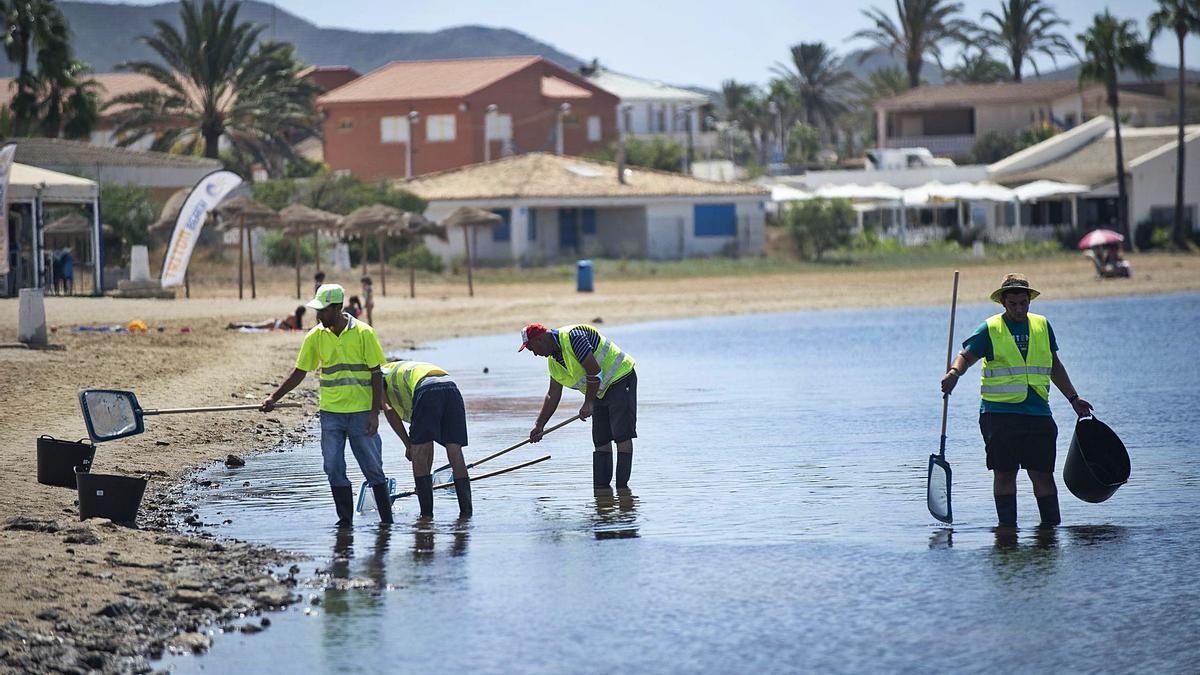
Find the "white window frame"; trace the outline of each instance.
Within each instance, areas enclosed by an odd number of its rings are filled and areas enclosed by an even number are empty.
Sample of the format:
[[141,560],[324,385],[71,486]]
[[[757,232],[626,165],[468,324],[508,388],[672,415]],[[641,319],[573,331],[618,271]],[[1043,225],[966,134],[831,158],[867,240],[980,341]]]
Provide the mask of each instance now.
[[493,113],[486,116],[486,131],[488,140],[503,141],[507,141],[512,140],[512,114]]
[[405,116],[385,116],[380,118],[380,140],[381,144],[403,143],[409,142],[409,119]]
[[426,128],[426,142],[452,142],[456,140],[456,115],[452,114],[439,114],[435,115],[427,115],[424,120]]
[[590,142],[598,142],[602,140],[602,124],[601,117],[596,115],[588,116],[587,123],[587,140]]

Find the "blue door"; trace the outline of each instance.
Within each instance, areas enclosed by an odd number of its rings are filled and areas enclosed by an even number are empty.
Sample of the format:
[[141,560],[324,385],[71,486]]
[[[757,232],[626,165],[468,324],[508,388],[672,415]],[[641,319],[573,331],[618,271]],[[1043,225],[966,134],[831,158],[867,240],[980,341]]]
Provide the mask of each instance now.
[[559,209],[559,244],[560,250],[564,250],[568,249],[578,251],[580,247],[579,234],[579,209]]

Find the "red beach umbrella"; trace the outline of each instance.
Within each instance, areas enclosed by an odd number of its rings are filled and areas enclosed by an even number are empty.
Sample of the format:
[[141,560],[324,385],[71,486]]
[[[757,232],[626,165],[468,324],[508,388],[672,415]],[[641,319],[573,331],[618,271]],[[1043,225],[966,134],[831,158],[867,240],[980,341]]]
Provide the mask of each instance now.
[[1097,229],[1088,233],[1079,241],[1078,246],[1079,250],[1084,250],[1095,247],[1118,244],[1124,241],[1124,236],[1114,231],[1106,229]]

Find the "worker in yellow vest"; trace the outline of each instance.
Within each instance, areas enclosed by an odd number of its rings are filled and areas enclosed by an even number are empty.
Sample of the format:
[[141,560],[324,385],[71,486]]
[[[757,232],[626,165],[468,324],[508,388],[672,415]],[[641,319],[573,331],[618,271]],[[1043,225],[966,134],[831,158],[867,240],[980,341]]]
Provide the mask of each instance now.
[[[382,369],[385,385],[386,400],[385,417],[406,448],[406,457],[411,461],[416,490],[422,517],[433,516],[433,500],[432,467],[435,441],[444,447],[453,471],[455,489],[461,516],[470,516],[472,512],[470,479],[462,451],[468,441],[464,401],[456,385],[445,370],[433,364],[414,361],[399,361],[386,364]],[[406,431],[405,421],[410,425]]]
[[534,426],[529,435],[531,442],[540,442],[545,425],[558,407],[564,386],[580,391],[585,397],[578,413],[582,419],[592,418],[593,456],[593,483],[595,488],[606,488],[613,479],[613,463],[612,444],[617,444],[616,485],[618,489],[627,487],[632,467],[633,441],[636,436],[636,401],[637,381],[634,359],[593,327],[585,324],[571,325],[552,330],[541,324],[529,324],[522,332],[520,350],[528,349],[536,355],[546,357],[550,377],[549,388]]
[[383,351],[374,330],[367,324],[343,313],[345,290],[337,284],[323,284],[307,306],[316,310],[318,323],[306,335],[293,371],[277,390],[263,401],[261,410],[269,412],[278,401],[303,381],[307,374],[319,367],[321,444],[324,469],[331,487],[340,527],[351,527],[354,509],[352,485],[347,475],[344,453],[347,439],[367,482],[372,486],[382,523],[392,523],[390,494],[382,465],[382,446],[378,431],[378,416],[384,397],[381,367],[385,362]]
[[1010,273],[989,297],[1004,307],[1004,311],[989,318],[963,344],[963,348],[941,381],[942,393],[949,395],[965,371],[977,361],[983,359],[981,393],[980,426],[985,445],[987,468],[993,472],[993,493],[1000,526],[1015,526],[1017,519],[1016,481],[1019,469],[1025,468],[1032,484],[1043,526],[1056,526],[1061,520],[1054,476],[1057,430],[1049,404],[1049,386],[1052,382],[1063,394],[1079,418],[1090,414],[1092,404],[1079,396],[1057,354],[1058,348],[1054,333],[1046,317],[1029,312],[1029,303],[1040,295],[1022,274]]

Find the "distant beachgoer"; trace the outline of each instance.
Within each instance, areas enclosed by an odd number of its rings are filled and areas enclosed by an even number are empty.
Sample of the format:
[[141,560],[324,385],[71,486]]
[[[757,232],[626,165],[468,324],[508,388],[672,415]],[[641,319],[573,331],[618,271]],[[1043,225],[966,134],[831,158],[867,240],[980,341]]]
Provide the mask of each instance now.
[[963,373],[977,361],[982,359],[981,405],[979,422],[985,446],[987,468],[993,472],[993,493],[1000,526],[1015,526],[1017,521],[1016,479],[1020,468],[1025,468],[1032,484],[1043,526],[1055,526],[1061,521],[1054,475],[1057,429],[1049,404],[1049,386],[1052,382],[1064,395],[1079,418],[1088,415],[1093,406],[1078,394],[1057,354],[1058,348],[1053,330],[1046,317],[1028,312],[1029,302],[1040,295],[1022,274],[1005,275],[1000,287],[989,296],[1004,307],[1004,312],[988,318],[963,344],[963,348],[941,380],[941,391],[949,396]]
[[264,413],[272,410],[277,402],[303,381],[309,372],[320,369],[319,377],[321,442],[324,470],[328,478],[336,508],[339,527],[350,527],[353,521],[354,499],[352,486],[346,472],[345,446],[348,439],[355,458],[366,480],[372,487],[382,523],[392,523],[391,501],[382,461],[382,443],[378,431],[378,415],[384,401],[384,385],[380,368],[386,361],[377,336],[371,327],[343,312],[345,292],[339,284],[322,285],[307,307],[315,309],[318,322],[306,335],[293,371],[275,391],[263,401],[260,408]]
[[[406,448],[406,457],[410,459],[422,517],[431,517],[433,513],[432,465],[435,441],[443,446],[453,470],[455,491],[462,517],[472,515],[470,479],[462,448],[467,445],[467,429],[464,403],[460,392],[447,372],[434,364],[411,361],[397,361],[382,366],[386,396],[384,412],[387,420]],[[410,426],[406,433],[404,422],[409,422]]]
[[558,407],[564,385],[584,394],[584,401],[579,410],[582,420],[592,416],[593,463],[593,483],[596,488],[608,487],[613,477],[612,443],[617,447],[616,488],[626,488],[631,474],[633,441],[636,436],[636,404],[637,378],[634,359],[592,326],[584,324],[571,325],[552,330],[541,324],[530,324],[522,331],[520,351],[527,348],[535,355],[546,357],[551,381],[542,406],[529,437],[532,443],[542,439],[544,427]]
[[74,262],[70,247],[63,247],[59,260],[64,291],[69,295],[73,295],[73,278]]
[[303,317],[306,312],[305,306],[298,306],[293,314],[281,319],[270,319],[259,322],[231,322],[226,326],[226,330],[243,329],[278,330],[303,330]]
[[374,325],[373,318],[373,310],[374,306],[373,295],[373,285],[371,277],[365,276],[361,278],[363,305],[367,318],[368,324]]
[[321,286],[325,284],[325,280],[326,276],[323,271],[317,271],[314,275],[314,295]]
[[358,296],[351,296],[347,305],[346,312],[355,318],[360,318],[363,313],[363,306]]

